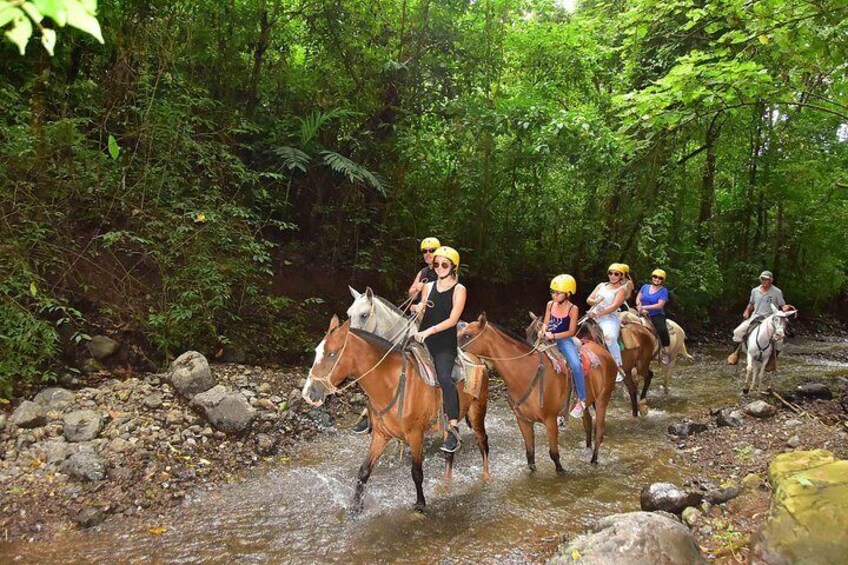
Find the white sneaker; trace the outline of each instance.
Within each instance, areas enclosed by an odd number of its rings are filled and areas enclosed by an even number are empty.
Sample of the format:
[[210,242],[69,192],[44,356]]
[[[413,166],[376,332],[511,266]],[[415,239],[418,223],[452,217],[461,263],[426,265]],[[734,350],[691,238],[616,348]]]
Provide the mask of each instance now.
[[584,405],[582,401],[578,400],[575,404],[573,408],[570,412],[570,416],[574,418],[581,418],[583,414],[584,410]]
[[615,381],[616,383],[620,383],[624,381],[625,374],[624,373],[623,369],[619,366],[617,373],[617,375]]

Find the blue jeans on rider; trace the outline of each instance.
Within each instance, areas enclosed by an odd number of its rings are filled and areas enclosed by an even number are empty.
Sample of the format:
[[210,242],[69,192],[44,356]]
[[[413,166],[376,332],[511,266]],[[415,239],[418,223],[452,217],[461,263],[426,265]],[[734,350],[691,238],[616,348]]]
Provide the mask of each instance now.
[[572,338],[568,338],[560,339],[556,340],[556,344],[558,349],[565,358],[573,374],[575,387],[577,391],[577,395],[580,400],[586,402],[585,379],[578,349]]

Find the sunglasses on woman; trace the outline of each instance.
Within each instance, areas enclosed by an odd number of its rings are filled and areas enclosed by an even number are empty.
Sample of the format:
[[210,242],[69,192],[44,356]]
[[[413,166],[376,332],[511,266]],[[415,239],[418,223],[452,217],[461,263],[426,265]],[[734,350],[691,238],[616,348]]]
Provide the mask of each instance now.
[[664,279],[663,277],[657,276],[652,276],[651,278],[654,280],[663,281]]
[[430,249],[424,249],[422,250],[424,254],[431,254],[435,252],[437,250],[434,248]]
[[439,262],[437,261],[433,263],[434,268],[439,268],[450,269],[453,265],[449,262]]
[[608,274],[610,276],[618,276],[618,277],[622,276],[622,273],[613,271],[609,271]]

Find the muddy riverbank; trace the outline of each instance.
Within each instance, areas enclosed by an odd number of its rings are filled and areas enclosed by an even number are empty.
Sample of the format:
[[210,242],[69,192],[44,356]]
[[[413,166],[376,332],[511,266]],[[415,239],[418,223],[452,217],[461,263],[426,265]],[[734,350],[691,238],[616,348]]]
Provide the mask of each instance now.
[[[681,368],[668,395],[653,390],[648,418],[630,419],[625,399],[616,394],[598,467],[589,466],[579,423],[571,421],[560,439],[567,476],[555,476],[541,436],[537,442],[538,474],[526,472],[520,435],[502,395],[495,394],[488,421],[494,481],[480,484],[479,456],[468,431],[451,489],[440,482],[441,462],[436,439],[428,443],[425,486],[429,507],[423,518],[409,511],[414,499],[407,458],[391,448],[369,482],[364,517],[350,521],[345,511],[368,439],[348,432],[364,402],[360,393],[334,399],[321,411],[299,404],[296,392],[304,371],[214,364],[219,380],[245,393],[258,412],[250,433],[237,438],[214,432],[156,376],[126,381],[106,381],[94,391],[74,391],[76,404],[50,416],[42,439],[5,428],[0,436],[5,455],[0,468],[3,478],[2,526],[6,541],[0,547],[0,558],[29,562],[142,562],[151,556],[163,562],[224,561],[228,558],[243,562],[347,559],[351,563],[406,559],[413,562],[497,560],[516,563],[544,561],[562,540],[577,534],[608,513],[639,509],[639,489],[652,482],[666,481],[696,489],[757,474],[763,477],[771,455],[791,448],[827,447],[843,458],[848,430],[839,400],[799,403],[805,415],[786,409],[766,421],[747,418],[741,427],[716,427],[710,411],[744,404],[734,372],[723,363],[724,350],[694,347],[696,361]],[[709,509],[693,527],[705,554],[718,561],[745,558],[745,539],[766,519],[769,491],[753,487],[731,502]],[[61,437],[61,415],[83,406],[103,411],[107,418],[93,450],[104,456],[106,479],[82,482],[69,476],[39,444]],[[848,342],[799,340],[790,345],[775,383],[785,389],[810,380],[829,383],[838,395]],[[667,435],[668,426],[685,419],[708,423],[707,431],[685,439]],[[162,404],[151,406],[146,401],[158,394]],[[89,518],[95,525],[82,530]]]

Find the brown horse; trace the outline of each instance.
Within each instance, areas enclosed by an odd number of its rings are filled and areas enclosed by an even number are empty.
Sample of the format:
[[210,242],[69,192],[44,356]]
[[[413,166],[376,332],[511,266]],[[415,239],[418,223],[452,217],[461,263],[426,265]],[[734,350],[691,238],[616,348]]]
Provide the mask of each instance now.
[[[373,427],[373,432],[368,453],[359,470],[352,511],[361,511],[364,489],[374,465],[392,438],[397,438],[409,444],[412,458],[412,474],[417,493],[416,510],[423,511],[426,503],[423,492],[423,462],[424,434],[427,429],[436,429],[442,415],[442,395],[441,388],[428,385],[420,378],[416,363],[410,360],[405,353],[386,340],[363,330],[350,329],[350,320],[340,326],[338,318],[334,315],[325,336],[316,349],[316,357],[302,392],[303,399],[315,406],[321,406],[327,395],[337,392],[342,382],[351,377],[361,385],[368,398]],[[483,378],[478,398],[471,397],[459,385],[460,415],[474,431],[483,460],[483,481],[489,478],[489,446],[484,424],[488,398],[488,378]],[[446,478],[450,478],[454,454],[446,454]]]
[[[475,354],[492,363],[506,384],[509,404],[515,414],[524,440],[528,466],[535,472],[535,441],[534,422],[540,422],[546,427],[549,443],[549,454],[555,465],[558,473],[564,473],[559,454],[557,416],[567,410],[572,386],[570,372],[564,375],[556,373],[550,359],[529,344],[509,336],[502,330],[487,321],[483,313],[476,321],[468,324],[459,334],[461,346],[467,351]],[[587,406],[594,404],[596,411],[596,418],[594,426],[595,442],[591,463],[597,464],[599,449],[604,437],[606,411],[615,382],[616,366],[610,354],[602,347],[594,343],[586,345],[600,358],[600,366],[591,370],[586,377]],[[586,436],[586,447],[592,447],[592,417],[588,408],[583,413],[583,423]]]
[[[625,374],[624,382],[630,397],[633,417],[638,417],[639,413],[647,414],[647,403],[645,399],[654,373],[650,369],[650,363],[654,353],[654,340],[649,330],[637,324],[627,325],[631,328],[638,347],[621,350],[623,367]],[[578,337],[598,344],[606,351],[603,335],[599,325],[593,319],[585,318],[581,323],[578,330]],[[541,326],[542,318],[530,312],[531,323],[526,330],[528,336],[536,336],[538,331]],[[632,375],[635,368],[636,376],[643,384],[640,398],[637,402],[638,382]]]

